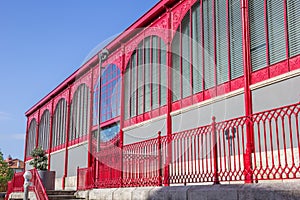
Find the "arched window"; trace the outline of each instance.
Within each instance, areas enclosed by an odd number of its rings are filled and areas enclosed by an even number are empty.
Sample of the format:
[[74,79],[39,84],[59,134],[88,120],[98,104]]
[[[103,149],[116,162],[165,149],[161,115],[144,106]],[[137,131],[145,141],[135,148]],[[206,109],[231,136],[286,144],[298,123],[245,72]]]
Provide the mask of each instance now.
[[173,102],[192,95],[242,76],[243,75],[242,38],[242,30],[240,4],[240,0],[220,0],[216,1],[208,0],[203,0],[201,5],[198,0],[186,14],[178,28],[172,43],[172,80]]
[[47,150],[49,145],[49,141],[50,123],[50,114],[49,110],[45,110],[42,116],[39,126],[39,133],[38,138],[39,136],[38,142],[38,146],[42,147],[45,150]]
[[88,134],[89,123],[90,103],[90,93],[89,88],[85,85],[87,84],[81,84],[77,89],[73,97],[71,105],[70,122],[70,141],[81,137]]
[[65,99],[60,99],[57,104],[54,112],[52,125],[53,123],[52,132],[52,147],[56,147],[65,143],[66,132],[66,128],[67,110],[67,103]]
[[36,119],[32,119],[30,123],[30,125],[28,131],[27,147],[26,152],[26,156],[29,156],[33,149],[35,148],[36,144],[36,129],[37,124]]
[[[101,122],[104,122],[119,116],[120,114],[120,86],[121,86],[120,82],[121,72],[119,68],[114,64],[109,64],[109,65],[105,67],[101,76]],[[99,91],[99,77],[94,87],[94,95],[93,118],[93,125],[99,124],[98,123],[98,119],[99,113],[98,115],[99,95],[98,97]]]
[[166,62],[166,46],[163,40],[156,36],[149,36],[142,41],[138,46],[133,53],[129,62],[126,69],[125,78],[125,119],[139,115],[150,111],[158,108],[161,106],[166,105],[167,71]]

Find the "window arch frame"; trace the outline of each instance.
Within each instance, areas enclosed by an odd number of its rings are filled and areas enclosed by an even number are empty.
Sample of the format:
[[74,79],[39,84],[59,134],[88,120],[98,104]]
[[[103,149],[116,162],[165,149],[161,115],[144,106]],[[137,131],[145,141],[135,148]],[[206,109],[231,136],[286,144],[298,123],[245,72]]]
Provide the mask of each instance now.
[[[167,71],[167,46],[164,39],[155,34],[151,35],[148,35],[140,40],[131,54],[126,66],[124,76],[124,88],[126,88],[124,100],[125,104],[124,108],[125,126],[142,121],[155,117],[162,115],[166,113],[167,97],[167,78],[168,80]],[[157,67],[158,70],[154,72],[157,76],[153,76],[153,67]],[[154,53],[157,55],[157,58],[153,57]],[[165,88],[160,85],[164,84]],[[146,74],[150,74],[149,78]],[[152,61],[156,62],[154,65]],[[155,90],[154,94],[151,92]],[[154,102],[154,97],[156,97]]]
[[29,124],[28,130],[28,134],[26,147],[26,157],[30,157],[30,155],[32,151],[36,146],[37,126],[37,121],[34,117],[33,120],[32,118]]
[[[89,134],[90,120],[90,108],[90,89],[86,83],[82,83],[77,87],[71,100],[70,107],[70,119],[69,124],[70,122],[69,133],[69,139],[70,145],[75,144],[79,142],[87,140],[88,132]],[[82,109],[79,108],[84,108]]]
[[53,115],[52,124],[52,142],[51,147],[53,150],[57,150],[62,148],[64,147],[66,142],[67,120],[67,102],[65,98],[60,98],[62,99],[59,99],[55,107]]
[[50,113],[49,109],[45,109],[43,113],[41,119],[39,123],[38,138],[38,146],[42,147],[46,152],[49,148],[49,144],[50,130]]

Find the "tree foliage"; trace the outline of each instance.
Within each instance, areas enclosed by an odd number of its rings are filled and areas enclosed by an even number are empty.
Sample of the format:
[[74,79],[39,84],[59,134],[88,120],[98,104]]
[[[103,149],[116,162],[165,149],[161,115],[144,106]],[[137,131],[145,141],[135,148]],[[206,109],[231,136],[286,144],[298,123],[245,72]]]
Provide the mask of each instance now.
[[40,147],[38,147],[34,149],[33,150],[30,155],[32,156],[33,160],[31,160],[29,164],[33,166],[35,168],[39,170],[47,170],[48,162],[48,157],[46,156],[46,152]]
[[9,167],[7,161],[6,163],[3,157],[3,154],[0,150],[0,186],[4,187],[6,186],[8,181],[12,179],[14,173],[12,169],[10,168]]

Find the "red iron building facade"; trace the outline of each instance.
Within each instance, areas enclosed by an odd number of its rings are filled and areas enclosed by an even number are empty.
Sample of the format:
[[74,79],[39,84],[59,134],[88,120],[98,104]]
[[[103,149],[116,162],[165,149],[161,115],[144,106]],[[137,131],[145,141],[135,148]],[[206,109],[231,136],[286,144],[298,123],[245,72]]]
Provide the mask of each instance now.
[[[58,182],[57,187],[68,188],[68,182],[78,175],[77,167],[82,168],[93,169],[93,181],[99,187],[109,179],[112,186],[126,185],[126,179],[135,179],[131,172],[141,173],[147,167],[124,159],[129,155],[138,154],[133,147],[139,143],[144,146],[154,138],[157,144],[163,143],[165,148],[159,145],[159,166],[164,165],[155,176],[162,177],[154,184],[205,182],[204,178],[191,175],[201,173],[196,170],[201,164],[191,162],[200,159],[200,145],[206,144],[213,150],[207,162],[211,162],[201,169],[212,168],[210,176],[216,184],[220,180],[238,180],[238,176],[246,182],[261,179],[259,165],[252,160],[265,162],[270,173],[277,179],[277,172],[273,172],[283,149],[286,157],[288,149],[292,149],[292,155],[299,156],[299,116],[298,112],[300,95],[300,29],[297,22],[300,17],[300,3],[295,0],[181,0],[162,0],[104,48],[110,52],[107,59],[102,62],[96,54],[55,89],[26,112],[27,122],[25,157],[27,170],[31,151],[39,145],[48,152],[50,170],[55,170]],[[212,144],[218,143],[216,147],[209,142],[193,143],[193,141],[200,140],[200,136],[192,137],[194,129],[206,131],[205,126],[211,124],[212,116],[216,116],[212,131],[219,133]],[[281,113],[283,105],[294,107],[286,122],[284,117],[280,122],[259,112],[269,113]],[[211,157],[218,156],[235,155],[238,161],[244,163],[238,165],[236,160],[221,160],[213,163]],[[263,159],[264,152],[275,151],[279,152],[276,158],[272,155],[273,166]],[[115,159],[123,161],[115,166],[107,165],[115,154],[112,145],[121,149]],[[289,170],[299,177],[299,165],[293,156],[293,166]],[[285,130],[285,122],[291,132],[286,135],[277,129]],[[99,80],[99,65],[104,66]],[[224,123],[235,118],[234,124]],[[260,124],[264,117],[270,120]],[[176,165],[175,156],[181,164]],[[237,168],[228,167],[228,162]],[[276,127],[266,129],[264,125]],[[130,165],[142,167],[138,170]],[[116,179],[124,181],[111,183]],[[185,145],[189,147],[184,152]]]

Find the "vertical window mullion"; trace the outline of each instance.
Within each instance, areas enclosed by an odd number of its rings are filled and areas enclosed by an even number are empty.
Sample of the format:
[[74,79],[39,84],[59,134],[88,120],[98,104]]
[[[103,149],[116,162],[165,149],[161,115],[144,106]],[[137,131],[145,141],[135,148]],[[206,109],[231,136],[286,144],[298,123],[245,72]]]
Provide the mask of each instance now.
[[138,49],[136,49],[135,63],[136,71],[136,81],[135,85],[136,83],[135,92],[135,99],[136,105],[135,112],[137,116],[138,114],[138,108],[139,104],[138,100],[138,96],[139,82],[138,77],[139,79],[138,72],[139,72],[138,65]]
[[182,62],[183,57],[182,50],[182,24],[180,25],[179,38],[180,39],[179,46],[180,47],[179,50],[180,50],[179,55],[180,62],[179,63],[179,77],[180,79],[179,78],[180,85],[179,83],[180,88],[179,99],[180,101],[183,97],[183,77],[182,64],[183,60]]
[[284,58],[288,59],[289,55],[289,47],[288,43],[289,45],[288,39],[289,41],[288,34],[288,24],[287,17],[288,19],[287,14],[287,0],[283,0],[284,8],[284,25],[285,41],[285,45],[286,57]]
[[157,60],[158,58],[157,62],[158,60],[157,66],[158,74],[157,78],[158,84],[157,82],[158,86],[158,106],[161,106],[161,86],[162,88],[161,83],[161,77],[160,79],[161,75],[161,40],[163,39],[159,38],[157,42],[158,53],[157,54],[158,57]]
[[217,59],[217,52],[216,37],[217,37],[216,32],[216,16],[215,11],[216,13],[215,4],[216,4],[215,1],[217,0],[212,0],[212,18],[213,34],[213,41],[214,45],[213,47],[214,51],[213,49],[214,54],[213,59],[213,65],[214,71],[213,69],[214,73],[213,72],[214,76],[214,86],[217,86],[218,85],[217,78],[217,65],[216,67]]
[[231,64],[231,51],[230,53],[231,45],[231,41],[230,36],[231,38],[230,29],[230,13],[229,15],[230,10],[229,6],[231,6],[232,5],[228,2],[231,0],[226,0],[226,25],[227,41],[227,63],[228,69],[227,67],[228,73],[228,77],[227,75],[228,80],[232,80],[231,75],[232,77],[232,71],[231,73],[233,66]]
[[269,38],[268,23],[267,8],[268,10],[267,5],[267,0],[264,0],[264,20],[265,24],[264,22],[265,29],[266,35],[265,33],[266,49],[266,61],[267,67],[270,63],[269,47]]
[[153,108],[153,85],[152,81],[153,71],[153,36],[150,36],[150,49],[149,47],[150,55],[150,62],[148,67],[150,68],[150,79],[149,77],[150,81],[149,83],[150,87],[150,110],[154,109]]

